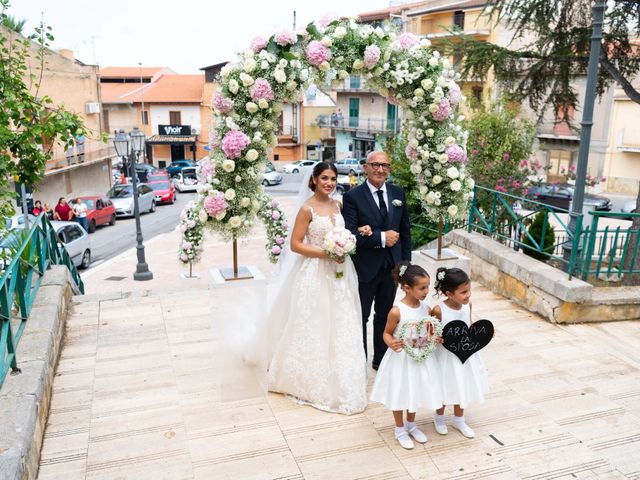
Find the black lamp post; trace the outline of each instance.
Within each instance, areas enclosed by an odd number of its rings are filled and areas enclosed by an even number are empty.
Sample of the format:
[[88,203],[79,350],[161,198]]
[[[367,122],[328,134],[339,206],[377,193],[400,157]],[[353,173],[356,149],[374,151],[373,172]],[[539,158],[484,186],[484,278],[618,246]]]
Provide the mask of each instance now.
[[153,279],[153,274],[149,269],[145,259],[145,253],[141,228],[137,184],[137,173],[135,167],[138,157],[143,150],[145,141],[145,135],[135,126],[133,130],[130,134],[125,134],[124,130],[119,131],[114,139],[114,145],[117,155],[121,157],[126,164],[132,179],[132,185],[134,205],[134,215],[136,223],[137,259],[136,271],[133,276],[135,280],[144,281]]

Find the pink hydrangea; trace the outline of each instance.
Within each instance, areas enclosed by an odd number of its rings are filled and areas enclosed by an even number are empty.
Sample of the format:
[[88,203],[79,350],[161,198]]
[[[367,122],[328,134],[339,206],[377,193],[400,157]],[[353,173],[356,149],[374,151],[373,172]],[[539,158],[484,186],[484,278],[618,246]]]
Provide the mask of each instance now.
[[224,114],[225,114],[232,110],[234,104],[232,100],[224,96],[219,92],[214,92],[212,99],[212,103],[215,109]]
[[250,47],[254,52],[254,53],[258,53],[258,52],[266,47],[268,43],[268,39],[265,38],[261,36],[259,36],[254,38],[251,42]]
[[324,62],[329,60],[330,56],[330,51],[322,42],[315,40],[308,43],[306,50],[306,56],[309,63],[314,66],[318,66]]
[[212,217],[215,217],[225,211],[228,207],[228,203],[227,203],[223,193],[220,192],[213,196],[207,196],[204,201],[204,208],[208,215]]
[[396,43],[402,48],[408,49],[420,43],[419,37],[412,33],[406,32],[397,37]]
[[200,169],[200,173],[202,177],[206,178],[215,175],[215,167],[208,159],[201,164]]
[[222,149],[227,157],[227,158],[232,159],[240,157],[243,149],[249,145],[250,139],[242,132],[238,130],[232,130],[227,132],[222,140],[221,145]]
[[280,237],[276,237],[275,240],[276,244],[281,245],[283,245],[285,240],[283,239],[285,238]]
[[326,13],[318,22],[318,26],[319,26],[323,29],[325,29],[330,24],[337,19],[338,19],[338,16],[334,13]]
[[279,206],[279,204],[278,200],[274,199],[272,199],[271,205],[274,209],[275,208]]
[[294,32],[287,30],[283,30],[275,35],[275,41],[278,45],[283,46],[295,44],[297,40],[297,36]]
[[465,150],[461,146],[457,145],[453,145],[448,147],[446,152],[450,163],[466,163],[467,157]]
[[449,88],[447,96],[449,101],[451,105],[455,105],[459,104],[462,100],[463,96],[459,86],[454,81],[450,81]]
[[274,255],[279,255],[281,252],[281,248],[279,246],[275,245],[271,248],[271,253]]
[[262,78],[257,78],[251,88],[251,96],[254,101],[259,101],[260,99],[269,100],[267,101],[273,100],[274,96],[272,88],[270,83],[266,79]]
[[371,68],[377,64],[380,59],[381,53],[380,49],[377,45],[373,44],[366,47],[364,54],[364,63],[367,68]]
[[212,149],[218,147],[220,144],[220,139],[217,132],[218,131],[212,130],[209,135],[209,145]]
[[452,112],[452,110],[448,99],[444,98],[440,102],[438,110],[433,113],[433,118],[438,121],[443,121],[449,118]]
[[272,213],[271,217],[272,219],[277,221],[278,220],[281,218],[281,215],[279,211],[275,210]]
[[417,158],[418,154],[418,152],[415,148],[410,145],[407,145],[405,149],[405,153],[408,158],[413,160],[413,159]]

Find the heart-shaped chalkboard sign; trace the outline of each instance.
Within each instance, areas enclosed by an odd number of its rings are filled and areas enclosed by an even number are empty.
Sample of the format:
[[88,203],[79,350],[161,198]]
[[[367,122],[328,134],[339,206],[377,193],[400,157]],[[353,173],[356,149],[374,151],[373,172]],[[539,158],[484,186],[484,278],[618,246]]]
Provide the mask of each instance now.
[[463,364],[467,359],[487,345],[488,345],[494,334],[494,328],[492,322],[486,319],[481,319],[469,326],[464,322],[460,320],[451,321],[444,326],[442,335],[443,339],[443,346],[458,357]]

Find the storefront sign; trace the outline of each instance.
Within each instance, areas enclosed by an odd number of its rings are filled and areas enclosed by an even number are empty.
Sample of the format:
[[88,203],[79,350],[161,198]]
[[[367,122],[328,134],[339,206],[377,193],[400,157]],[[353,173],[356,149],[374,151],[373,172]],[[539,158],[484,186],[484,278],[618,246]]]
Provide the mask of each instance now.
[[191,125],[158,125],[158,133],[161,135],[191,135]]

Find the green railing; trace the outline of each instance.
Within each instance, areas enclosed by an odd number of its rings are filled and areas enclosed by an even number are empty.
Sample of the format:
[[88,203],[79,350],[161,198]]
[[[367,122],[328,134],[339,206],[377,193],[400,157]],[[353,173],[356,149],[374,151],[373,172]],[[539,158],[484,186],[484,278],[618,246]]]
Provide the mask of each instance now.
[[[467,228],[469,232],[475,231],[491,237],[505,244],[511,245],[517,250],[521,248],[535,251],[540,255],[556,261],[562,264],[564,270],[568,272],[570,279],[580,259],[579,250],[581,238],[583,215],[576,216],[576,235],[570,231],[566,222],[558,214],[570,214],[567,210],[533,200],[508,194],[476,185],[470,207]],[[542,211],[544,214],[544,221],[540,237],[535,239],[529,232],[528,227],[533,217]],[[567,242],[571,243],[572,249],[570,259],[566,261],[561,254],[562,248]],[[545,244],[545,233],[550,229],[554,229],[555,237],[553,245]],[[559,227],[555,228],[549,220],[551,217]],[[514,208],[516,204],[521,205],[517,212]]]
[[626,274],[640,274],[640,268],[633,268],[640,253],[640,229],[632,228],[632,224],[624,226],[619,225],[599,227],[599,224],[603,218],[622,220],[627,220],[640,217],[640,213],[623,213],[601,212],[589,212],[592,217],[591,225],[585,228],[582,233],[580,245],[581,249],[579,261],[575,268],[576,275],[580,275],[583,280],[590,280],[592,274],[597,280],[603,273],[609,278],[613,276],[619,278]]
[[[5,245],[10,238],[16,246],[11,253],[11,257],[7,263],[3,261],[1,272],[0,289],[0,388],[9,369],[19,371],[17,361],[16,350],[21,337],[24,332],[28,319],[45,271],[53,264],[65,265],[69,270],[73,279],[80,291],[84,294],[84,286],[80,276],[66,250],[59,240],[53,227],[43,213],[28,232],[12,231],[5,236]],[[8,253],[5,246],[3,252]]]

